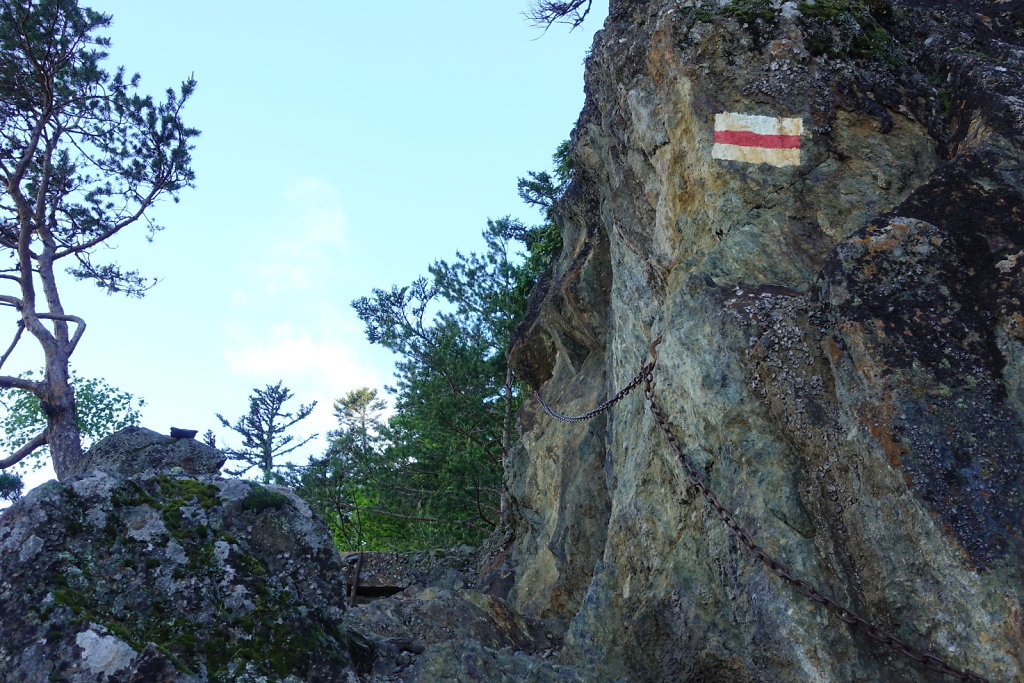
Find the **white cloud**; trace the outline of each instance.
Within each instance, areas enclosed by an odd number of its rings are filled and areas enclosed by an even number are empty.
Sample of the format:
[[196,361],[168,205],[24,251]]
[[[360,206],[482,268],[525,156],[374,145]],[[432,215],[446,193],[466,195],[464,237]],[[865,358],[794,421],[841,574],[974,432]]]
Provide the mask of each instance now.
[[347,221],[336,189],[327,182],[311,177],[305,177],[293,180],[285,190],[285,197],[295,213],[295,222],[304,241],[322,247],[330,247],[341,250],[346,246]]
[[224,352],[230,368],[236,372],[260,377],[295,376],[306,376],[317,379],[321,383],[335,386],[341,391],[361,386],[374,386],[378,381],[377,373],[357,360],[357,351],[338,342],[314,340],[307,332],[296,332],[288,323],[274,327],[268,340],[260,342],[248,342]]
[[[370,347],[339,280],[346,248],[347,221],[337,192],[330,184],[312,177],[294,179],[283,192],[283,209],[265,221],[270,228],[256,232],[274,236],[250,247],[249,257],[224,319],[224,360],[234,377],[230,382],[258,389],[281,380],[294,393],[291,408],[317,400],[317,408],[296,432],[325,434],[337,427],[333,412],[333,400],[363,385],[383,391],[383,384],[390,380],[391,362],[382,360]],[[239,414],[244,404],[240,403],[233,415]],[[304,452],[316,452],[318,447],[312,446]]]
[[327,182],[311,177],[302,177],[291,181],[283,193],[285,207],[282,213],[269,219],[274,223],[266,229],[258,230],[259,234],[276,236],[261,245],[249,270],[250,277],[261,291],[271,295],[320,287],[332,274],[339,258],[346,248],[348,222],[336,189]]
[[318,431],[321,435],[336,427],[332,406],[333,400],[354,389],[365,386],[382,389],[383,379],[375,369],[362,358],[358,350],[337,341],[316,340],[309,332],[295,330],[292,325],[285,323],[274,326],[266,339],[258,339],[237,329],[229,330],[229,336],[236,340],[232,347],[225,349],[224,355],[229,367],[234,373],[246,376],[254,387],[280,380],[295,394],[295,406],[317,400],[318,404],[313,414],[303,424],[308,431]]

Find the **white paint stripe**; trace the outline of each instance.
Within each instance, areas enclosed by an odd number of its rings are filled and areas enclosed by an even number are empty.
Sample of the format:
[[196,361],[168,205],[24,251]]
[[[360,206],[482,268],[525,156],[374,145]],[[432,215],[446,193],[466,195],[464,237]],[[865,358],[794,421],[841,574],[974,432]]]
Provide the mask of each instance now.
[[802,135],[802,118],[782,118],[734,113],[720,113],[715,115],[714,129],[717,131],[726,130],[745,131],[765,135]]
[[714,144],[712,150],[712,157],[716,159],[738,161],[750,163],[765,163],[778,166],[800,165],[800,148],[771,149],[724,144]]

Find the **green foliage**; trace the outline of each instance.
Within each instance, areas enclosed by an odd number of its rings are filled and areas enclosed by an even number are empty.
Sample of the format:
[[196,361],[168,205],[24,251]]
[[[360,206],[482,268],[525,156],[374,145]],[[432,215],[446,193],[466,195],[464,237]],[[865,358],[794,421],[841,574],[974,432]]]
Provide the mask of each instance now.
[[[125,427],[139,425],[141,418],[141,408],[145,406],[145,400],[113,386],[99,378],[83,378],[72,370],[70,379],[76,395],[78,425],[81,433],[83,447],[87,448],[100,439]],[[0,421],[0,448],[6,451],[12,451],[46,428],[47,423],[38,398],[29,392],[16,389],[5,390],[0,401],[6,411]],[[14,472],[21,474],[44,467],[48,452],[45,446],[14,466]],[[36,373],[29,371],[22,376],[31,379]]]
[[[0,124],[6,142],[0,156],[16,163],[20,154],[29,153],[25,190],[34,197],[40,186],[47,187],[45,202],[54,237],[77,262],[69,272],[110,291],[140,296],[149,285],[136,271],[125,271],[115,264],[95,264],[89,256],[91,245],[78,251],[78,247],[116,232],[116,225],[137,221],[136,210],[147,208],[160,193],[174,193],[192,184],[195,176],[190,167],[192,140],[199,132],[182,124],[180,110],[196,88],[194,79],[185,80],[178,91],[167,89],[164,103],[138,92],[139,74],[128,76],[122,67],[111,73],[101,68],[110,40],[96,34],[109,26],[112,17],[78,5],[77,0],[11,0],[0,9],[0,81],[3,85]],[[17,203],[15,195],[0,202],[6,209]],[[17,249],[15,234],[3,244]],[[42,140],[33,138],[36,129],[42,129]],[[151,232],[160,227],[149,222]]]
[[0,471],[0,498],[13,501],[20,497],[23,487],[23,481],[17,474],[5,471]]
[[518,278],[504,222],[491,220],[484,235],[488,248],[484,254],[458,255],[454,262],[438,261],[430,268],[432,279],[420,278],[407,287],[373,291],[375,295],[352,303],[366,326],[369,339],[398,353],[395,414],[388,423],[389,461],[395,464],[401,484],[375,491],[389,503],[389,509],[402,515],[452,520],[451,529],[415,527],[423,542],[434,545],[479,541],[480,533],[455,521],[494,525],[502,457],[502,431],[505,412],[505,347],[524,303],[517,295]]
[[513,416],[520,399],[507,365],[508,341],[525,311],[528,292],[561,249],[556,206],[573,174],[567,142],[556,151],[554,172],[531,173],[519,180],[519,193],[526,203],[541,208],[546,222],[531,228],[510,217],[489,221],[483,234],[485,248],[481,253],[457,254],[454,260],[435,262],[424,276],[405,286],[377,290],[353,303],[370,340],[397,353],[394,414],[386,423],[379,418],[385,407],[373,389],[356,389],[335,403],[340,428],[332,434],[327,454],[288,474],[291,485],[328,521],[339,547],[354,550],[390,549],[395,551],[478,542],[499,522],[502,468],[514,427]]
[[364,387],[349,392],[334,402],[335,414],[340,427],[329,434],[329,448],[322,459],[312,459],[298,480],[299,495],[304,495],[325,518],[339,547],[348,550],[373,549],[394,549],[394,543],[385,543],[383,539],[394,539],[399,533],[392,520],[366,511],[379,508],[382,504],[379,493],[391,483],[393,468],[388,460],[381,416],[387,403],[378,397],[377,390]]
[[[110,40],[98,34],[110,25],[111,17],[78,5],[77,0],[6,0],[0,4],[0,184],[0,252],[4,257],[2,302],[15,316],[17,328],[0,366],[23,337],[34,337],[43,352],[45,372],[39,381],[0,374],[0,387],[26,390],[46,401],[47,439],[58,475],[66,473],[82,453],[75,401],[69,376],[69,360],[85,329],[85,320],[64,310],[55,268],[67,258],[65,271],[79,279],[90,280],[108,292],[140,296],[153,284],[134,270],[93,260],[101,245],[127,227],[139,222],[146,224],[151,234],[161,228],[146,214],[155,202],[192,185],[191,153],[198,131],[185,125],[180,113],[197,85],[190,77],[159,100],[139,92],[140,77],[119,68],[110,73],[103,66]],[[43,443],[39,437],[19,445],[5,462],[11,464]]]
[[527,249],[525,260],[518,272],[520,282],[517,294],[519,298],[525,299],[533,285],[547,268],[558,256],[562,248],[562,241],[557,213],[557,203],[562,197],[572,177],[573,169],[569,141],[562,141],[553,156],[554,168],[553,175],[546,172],[528,172],[527,178],[518,179],[519,196],[524,202],[541,210],[545,219],[544,224],[523,229],[518,222],[514,222],[515,227],[520,228],[521,233],[510,232],[510,236],[521,241]]
[[766,20],[772,20],[775,16],[776,10],[768,0],[732,0],[730,3],[722,7],[719,11],[722,16],[733,17],[745,22],[752,22],[759,19]]
[[[261,470],[263,483],[268,483],[272,480],[275,467],[280,467],[280,459],[296,450],[315,438],[315,434],[295,443],[295,436],[284,433],[297,423],[310,415],[317,402],[300,406],[294,413],[284,411],[284,406],[294,395],[280,380],[276,385],[268,385],[263,389],[254,389],[249,398],[249,412],[231,423],[219,413],[215,415],[222,424],[243,437],[243,446],[238,449],[221,449],[224,453],[241,464],[236,469],[224,471],[233,476],[242,476],[254,467]],[[206,436],[208,443],[214,439],[209,431]]]
[[269,508],[272,509],[283,507],[288,501],[287,497],[262,486],[256,485],[250,491],[242,501],[242,507],[247,510],[252,510],[260,512]]

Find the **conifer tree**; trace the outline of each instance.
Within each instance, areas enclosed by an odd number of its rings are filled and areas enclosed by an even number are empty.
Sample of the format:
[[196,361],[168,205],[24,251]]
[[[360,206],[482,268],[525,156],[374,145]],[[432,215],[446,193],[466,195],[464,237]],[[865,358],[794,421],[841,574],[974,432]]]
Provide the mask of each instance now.
[[409,544],[433,546],[477,541],[498,523],[503,513],[502,473],[514,435],[514,414],[520,398],[507,363],[508,340],[523,315],[529,290],[562,247],[554,207],[572,176],[567,144],[555,154],[555,173],[532,173],[519,184],[522,199],[544,211],[545,223],[530,227],[510,217],[489,221],[483,235],[486,247],[481,253],[458,254],[452,261],[437,261],[428,269],[430,277],[419,278],[408,286],[377,290],[353,303],[371,342],[380,344],[400,355],[396,364],[395,413],[386,424],[386,457],[388,479],[379,478],[373,485],[378,507],[392,516],[409,520],[403,532]]
[[42,446],[48,444],[58,478],[62,478],[81,457],[81,442],[68,363],[85,330],[84,318],[65,309],[57,279],[58,266],[66,263],[72,276],[91,281],[110,292],[141,296],[152,283],[133,270],[95,260],[97,247],[136,222],[145,224],[151,233],[159,229],[145,214],[161,197],[173,196],[193,182],[190,152],[198,131],[185,125],[180,114],[196,83],[187,78],[178,90],[168,89],[162,103],[138,92],[139,75],[128,76],[123,68],[110,73],[102,67],[109,41],[97,33],[109,25],[111,17],[78,5],[77,0],[3,0],[0,4],[0,185],[0,244],[9,261],[0,264],[0,304],[13,312],[13,339],[0,357],[1,368],[27,332],[41,347],[45,371],[40,379],[9,375],[0,376],[0,388],[25,390],[40,399],[47,426],[0,460],[0,468],[9,467]]
[[232,424],[220,414],[216,415],[221,424],[243,437],[243,447],[236,449],[222,449],[230,458],[241,462],[239,467],[224,470],[233,476],[242,476],[255,467],[261,470],[263,483],[272,482],[275,467],[281,467],[281,458],[293,452],[315,438],[315,434],[295,443],[295,436],[284,432],[310,415],[316,404],[300,405],[294,413],[284,411],[284,404],[294,396],[280,381],[274,385],[268,385],[263,389],[254,389],[249,398],[249,411]]

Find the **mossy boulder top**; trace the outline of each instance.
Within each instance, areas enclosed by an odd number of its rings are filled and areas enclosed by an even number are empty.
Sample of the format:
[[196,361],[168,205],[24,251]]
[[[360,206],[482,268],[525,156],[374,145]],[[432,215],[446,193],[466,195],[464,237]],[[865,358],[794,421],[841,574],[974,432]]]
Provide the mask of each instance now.
[[216,469],[224,455],[188,439],[175,441],[145,429],[126,430],[98,444],[89,454],[90,466],[75,476],[38,487],[0,515],[0,681],[341,681],[353,678],[352,644],[363,642],[341,626],[347,592],[344,565],[324,522],[301,500],[286,490],[209,474],[189,475],[189,469]]
[[78,463],[69,469],[67,476],[98,470],[129,476],[134,476],[150,470],[171,470],[179,467],[186,475],[217,474],[227,458],[221,451],[191,438],[175,438],[141,427],[128,427],[106,437],[95,444]]

